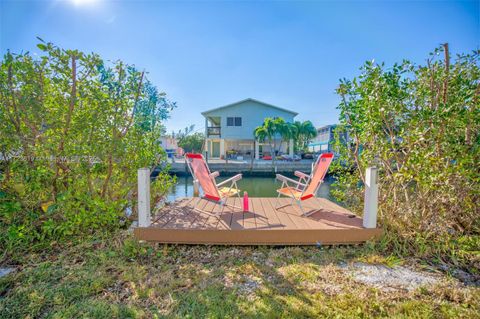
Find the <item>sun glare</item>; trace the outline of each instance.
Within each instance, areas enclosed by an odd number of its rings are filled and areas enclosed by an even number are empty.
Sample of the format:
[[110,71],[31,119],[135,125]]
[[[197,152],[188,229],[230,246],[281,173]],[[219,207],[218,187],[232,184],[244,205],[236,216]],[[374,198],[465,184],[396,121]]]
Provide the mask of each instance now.
[[90,5],[96,2],[98,2],[98,0],[72,0],[75,6]]

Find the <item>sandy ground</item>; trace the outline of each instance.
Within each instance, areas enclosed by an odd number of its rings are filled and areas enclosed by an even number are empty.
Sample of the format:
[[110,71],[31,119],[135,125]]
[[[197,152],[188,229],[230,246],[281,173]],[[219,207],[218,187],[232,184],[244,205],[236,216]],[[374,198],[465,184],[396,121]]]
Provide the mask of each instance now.
[[410,291],[423,286],[429,286],[437,283],[439,280],[438,276],[434,274],[416,270],[401,266],[397,266],[393,268],[384,265],[362,263],[358,262],[343,268],[351,275],[355,281],[375,287],[386,291],[393,290],[404,289]]

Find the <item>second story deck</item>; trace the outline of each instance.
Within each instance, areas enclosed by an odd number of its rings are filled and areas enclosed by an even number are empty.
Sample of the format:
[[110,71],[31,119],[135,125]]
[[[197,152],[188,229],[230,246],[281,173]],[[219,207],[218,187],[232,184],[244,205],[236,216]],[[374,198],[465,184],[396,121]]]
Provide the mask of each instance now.
[[265,118],[272,117],[272,118],[279,117],[283,118],[286,122],[293,122],[297,113],[289,110],[252,99],[247,99],[238,102],[203,112],[201,113],[205,118],[205,124],[206,130],[205,134],[207,138],[217,138],[243,140],[252,140],[254,129],[262,124]]

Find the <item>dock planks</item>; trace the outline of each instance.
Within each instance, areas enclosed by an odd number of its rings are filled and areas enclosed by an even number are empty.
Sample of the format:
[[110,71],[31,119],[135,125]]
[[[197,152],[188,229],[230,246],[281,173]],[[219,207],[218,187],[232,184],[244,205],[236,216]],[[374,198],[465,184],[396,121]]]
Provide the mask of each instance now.
[[[152,225],[148,227],[137,227],[134,231],[135,236],[141,240],[165,243],[192,244],[254,245],[294,245],[343,244],[360,243],[381,235],[381,229],[365,229],[362,225],[362,219],[346,209],[326,199],[310,199],[302,203],[305,211],[312,214],[308,217],[303,217],[300,208],[295,205],[276,209],[275,207],[289,203],[289,199],[263,198],[249,198],[250,212],[244,212],[239,208],[217,205],[212,202],[198,198],[182,198],[160,209],[152,219]],[[242,207],[242,199],[236,198],[229,198],[227,203],[234,206]],[[195,205],[205,213],[194,209]]]

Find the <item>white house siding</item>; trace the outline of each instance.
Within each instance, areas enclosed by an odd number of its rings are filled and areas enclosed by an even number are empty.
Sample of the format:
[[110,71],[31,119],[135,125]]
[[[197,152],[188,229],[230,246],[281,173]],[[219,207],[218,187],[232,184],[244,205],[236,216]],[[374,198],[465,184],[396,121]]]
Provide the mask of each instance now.
[[330,151],[332,140],[333,142],[333,130],[335,129],[336,125],[326,125],[328,126],[321,127],[317,129],[317,136],[309,143],[308,147],[310,151],[317,152],[325,152]]
[[[334,124],[333,125],[329,125],[321,127],[317,129],[317,137],[312,140],[308,146],[310,151],[323,153],[326,152],[337,152],[333,147],[335,137],[334,131],[338,125]],[[349,137],[347,133],[340,134],[341,143],[346,143],[349,141]]]
[[[248,99],[233,104],[201,113],[205,116],[207,142],[205,144],[206,150],[212,155],[212,150],[211,146],[213,142],[215,143],[219,142],[221,146],[220,156],[226,157],[226,151],[233,149],[245,152],[254,151],[254,130],[263,123],[264,119],[270,117],[274,118],[279,116],[288,122],[293,122],[297,113],[283,109],[258,101],[252,99]],[[214,118],[215,122],[220,123],[220,135],[208,136],[208,132],[207,127],[212,126],[217,126],[218,124],[209,122],[209,118]],[[227,117],[240,117],[242,120],[241,126],[227,126]],[[288,147],[283,147],[284,153]],[[270,148],[265,145],[264,150]]]

